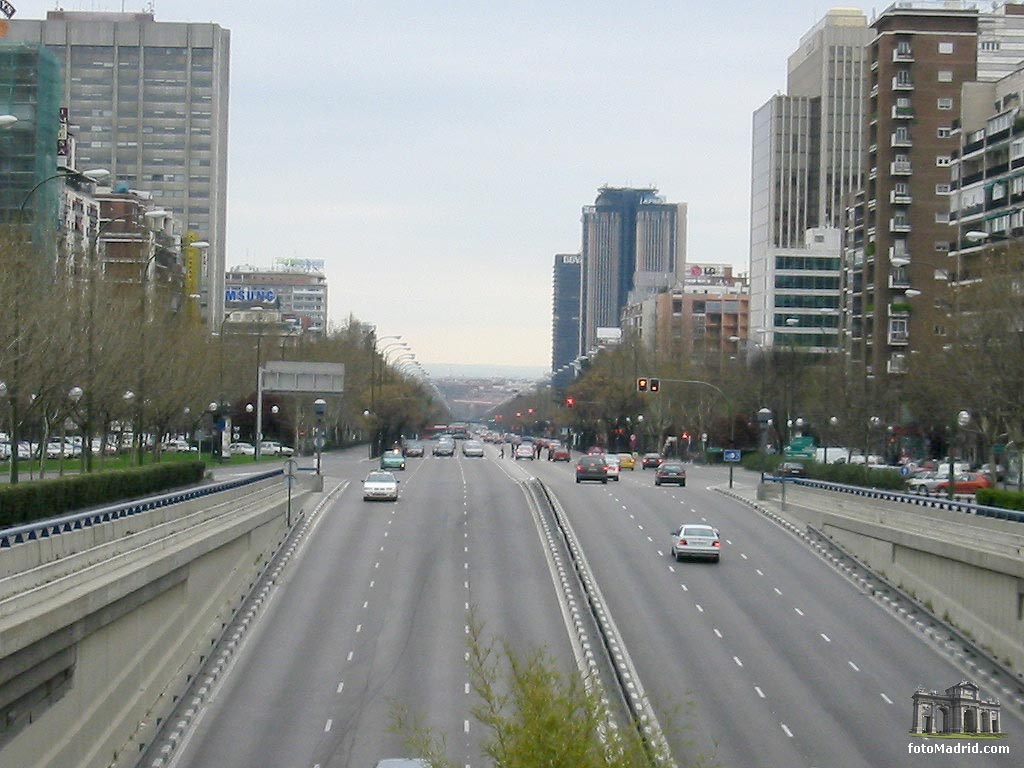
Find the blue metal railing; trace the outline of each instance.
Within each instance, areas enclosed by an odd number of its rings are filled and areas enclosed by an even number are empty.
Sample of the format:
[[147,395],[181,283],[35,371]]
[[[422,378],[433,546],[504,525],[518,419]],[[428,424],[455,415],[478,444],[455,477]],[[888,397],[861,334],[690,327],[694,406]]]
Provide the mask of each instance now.
[[897,502],[932,508],[963,512],[967,514],[1019,522],[1024,522],[1024,512],[963,501],[952,500],[942,497],[937,497],[854,486],[809,479],[766,475],[765,482],[783,482],[864,497]]
[[16,544],[66,533],[128,517],[147,511],[238,488],[284,474],[281,468],[234,480],[219,482],[185,490],[94,509],[60,517],[48,519],[0,530],[0,548],[8,548]]

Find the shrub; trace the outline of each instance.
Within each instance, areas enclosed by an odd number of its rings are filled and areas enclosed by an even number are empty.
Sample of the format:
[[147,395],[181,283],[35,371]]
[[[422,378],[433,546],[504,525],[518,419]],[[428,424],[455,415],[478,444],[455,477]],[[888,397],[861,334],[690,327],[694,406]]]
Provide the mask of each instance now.
[[10,527],[58,516],[78,510],[153,494],[179,487],[195,484],[203,478],[206,464],[201,461],[164,463],[135,468],[55,478],[0,487],[0,526]]
[[978,503],[984,505],[1013,510],[1024,510],[1024,494],[1018,491],[1014,491],[995,488],[980,489],[976,493],[976,498]]

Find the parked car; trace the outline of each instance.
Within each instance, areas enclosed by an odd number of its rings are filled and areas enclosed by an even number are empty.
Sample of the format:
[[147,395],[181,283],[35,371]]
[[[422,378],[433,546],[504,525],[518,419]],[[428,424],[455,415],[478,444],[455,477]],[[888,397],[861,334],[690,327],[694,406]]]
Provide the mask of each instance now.
[[189,444],[187,440],[181,438],[168,441],[162,445],[162,450],[169,452],[197,452],[198,448]]
[[655,485],[658,486],[665,484],[676,484],[685,488],[686,482],[686,473],[684,465],[677,461],[670,461],[666,460],[659,465],[656,471],[655,480]]
[[260,454],[266,456],[290,456],[294,455],[294,449],[284,445],[277,441],[262,441],[260,444]]
[[234,442],[229,445],[229,451],[230,455],[244,455],[255,456],[255,448],[252,444],[244,442]]
[[663,462],[663,457],[658,453],[645,453],[641,459],[641,465],[642,469],[652,468],[656,468]]
[[630,453],[620,453],[618,455],[620,468],[623,469],[635,470],[636,462],[636,458],[634,454]]
[[948,474],[943,476],[936,472],[932,471],[926,471],[908,479],[907,484],[908,490],[912,493],[924,495],[929,495],[934,494],[937,486],[944,481],[948,481]]
[[703,524],[688,524],[682,525],[671,533],[672,539],[670,550],[672,556],[678,561],[685,557],[709,558],[716,562],[720,561],[721,549],[721,541],[718,530],[711,526]]
[[[985,488],[991,487],[992,483],[987,476],[979,472],[969,472],[957,475],[954,479],[953,490],[954,494],[973,494],[978,490]],[[938,483],[935,488],[935,493],[940,495],[948,492],[949,486],[948,476],[946,479]]]
[[398,486],[399,482],[393,473],[385,471],[374,471],[369,473],[363,481],[363,501],[378,500],[385,500],[398,501]]
[[405,470],[406,466],[405,458],[400,451],[396,449],[382,454],[380,458],[380,469],[385,470]]
[[599,481],[606,484],[608,479],[604,455],[588,455],[580,457],[576,464],[575,471],[576,482],[579,483],[585,480],[592,480]]

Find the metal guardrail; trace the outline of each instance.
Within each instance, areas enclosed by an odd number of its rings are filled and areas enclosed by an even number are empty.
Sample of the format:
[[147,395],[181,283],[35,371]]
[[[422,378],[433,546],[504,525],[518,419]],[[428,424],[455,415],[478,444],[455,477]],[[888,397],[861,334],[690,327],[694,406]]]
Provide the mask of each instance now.
[[765,482],[790,483],[806,487],[845,493],[858,496],[896,502],[937,509],[941,509],[1024,523],[1024,512],[963,501],[952,500],[942,497],[936,497],[861,487],[810,479],[765,475]]
[[62,534],[128,517],[158,508],[241,487],[283,474],[283,469],[277,469],[238,479],[214,483],[182,491],[139,499],[134,501],[90,510],[56,518],[37,521],[23,525],[0,530],[0,549],[38,539]]

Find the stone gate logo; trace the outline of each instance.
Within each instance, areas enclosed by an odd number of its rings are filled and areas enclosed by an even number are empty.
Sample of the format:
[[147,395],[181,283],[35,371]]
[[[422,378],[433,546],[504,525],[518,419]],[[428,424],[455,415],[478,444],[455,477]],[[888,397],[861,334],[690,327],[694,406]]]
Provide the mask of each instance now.
[[913,695],[913,715],[910,735],[926,737],[967,738],[1000,738],[1005,735],[1001,730],[1001,703],[996,699],[983,699],[979,687],[972,682],[964,680],[948,688],[943,693],[928,691],[920,686]]

